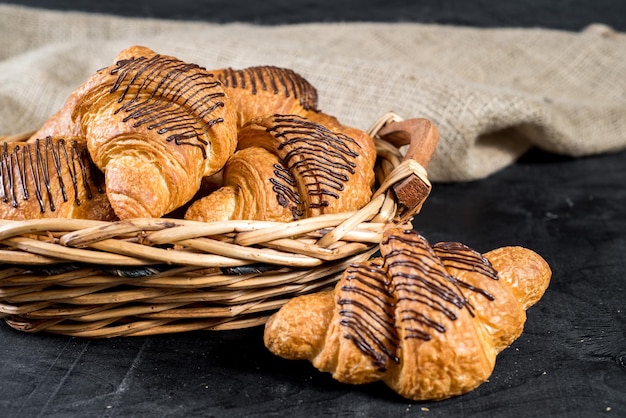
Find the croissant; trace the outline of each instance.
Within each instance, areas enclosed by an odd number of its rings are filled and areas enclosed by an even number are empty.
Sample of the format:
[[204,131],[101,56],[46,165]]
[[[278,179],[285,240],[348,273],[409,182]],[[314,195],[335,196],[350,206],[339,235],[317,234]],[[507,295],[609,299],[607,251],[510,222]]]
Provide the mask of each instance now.
[[202,178],[220,170],[236,147],[236,126],[235,109],[229,103],[222,85],[213,74],[198,65],[186,63],[170,56],[160,55],[144,47],[134,46],[120,52],[113,65],[97,72],[70,96],[61,110],[47,121],[35,135],[69,134],[86,137],[89,151],[95,164],[104,172],[108,197],[118,217],[122,219],[134,217],[159,217],[188,202],[199,188]]
[[[297,194],[290,174],[281,168],[279,159],[276,155],[260,147],[251,147],[236,152],[228,161],[223,171],[223,186],[205,197],[195,202],[190,206],[185,214],[185,218],[210,222],[232,219],[250,219],[272,221],[281,221],[290,220],[298,216],[298,207],[295,203]],[[278,186],[278,178],[290,180]]]
[[374,179],[375,146],[372,138],[366,133],[357,140],[342,133],[334,132],[315,122],[297,115],[275,115],[252,120],[240,129],[238,137],[238,150],[225,167],[223,175],[225,187],[193,203],[185,215],[186,219],[213,221],[232,219],[255,219],[287,221],[324,214],[355,210],[370,201]]
[[339,381],[354,384],[382,381],[401,396],[413,400],[440,400],[471,391],[487,380],[492,372],[497,354],[521,335],[526,318],[525,311],[540,299],[549,284],[551,271],[544,259],[533,251],[520,247],[503,247],[482,255],[461,243],[439,243],[432,246],[416,231],[393,227],[384,232],[380,247],[381,258],[350,265],[333,290],[298,297],[291,300],[269,319],[265,326],[264,340],[266,347],[275,354],[288,359],[309,359],[318,370],[329,372]]
[[25,220],[43,218],[76,218],[112,221],[115,216],[104,191],[104,184],[102,175],[89,158],[85,141],[79,138],[57,138],[48,137],[44,139],[37,139],[32,142],[5,142],[1,144],[2,153],[0,157],[0,219]]
[[251,120],[258,117],[275,114],[297,114],[302,116],[317,113],[318,97],[315,87],[300,75],[290,69],[271,66],[255,66],[237,70],[230,68],[215,70],[213,72],[223,85],[237,112],[238,127],[241,127]]

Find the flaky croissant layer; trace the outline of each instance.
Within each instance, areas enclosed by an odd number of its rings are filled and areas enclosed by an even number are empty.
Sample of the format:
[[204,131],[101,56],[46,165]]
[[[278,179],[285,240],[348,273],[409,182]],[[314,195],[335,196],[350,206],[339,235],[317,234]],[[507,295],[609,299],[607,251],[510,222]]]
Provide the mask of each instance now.
[[424,237],[412,230],[390,228],[385,231],[381,247],[381,258],[353,265],[345,271],[334,290],[293,298],[268,320],[263,340],[270,351],[286,359],[308,359],[319,370],[331,373],[336,380],[352,384],[362,384],[381,380],[403,397],[414,400],[439,400],[462,394],[474,389],[487,380],[492,372],[497,354],[520,336],[526,319],[525,310],[539,300],[549,284],[551,271],[544,259],[533,251],[520,247],[503,247],[482,255],[461,243],[439,243],[431,246]]

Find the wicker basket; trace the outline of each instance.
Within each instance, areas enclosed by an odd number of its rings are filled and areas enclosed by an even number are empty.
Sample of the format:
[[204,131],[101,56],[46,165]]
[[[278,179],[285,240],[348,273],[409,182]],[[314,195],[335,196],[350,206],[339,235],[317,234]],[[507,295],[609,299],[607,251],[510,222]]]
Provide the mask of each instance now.
[[0,316],[13,328],[28,332],[40,331],[91,338],[169,333],[204,329],[213,331],[262,325],[270,315],[292,297],[332,286],[350,263],[367,259],[375,253],[386,224],[408,225],[430,191],[425,169],[438,137],[422,125],[412,125],[415,119],[404,121],[392,113],[383,116],[370,130],[377,140],[376,191],[368,205],[355,212],[327,215],[286,223],[254,221],[236,221],[205,223],[175,219],[138,219],[115,222],[57,219],[22,221],[0,220]]

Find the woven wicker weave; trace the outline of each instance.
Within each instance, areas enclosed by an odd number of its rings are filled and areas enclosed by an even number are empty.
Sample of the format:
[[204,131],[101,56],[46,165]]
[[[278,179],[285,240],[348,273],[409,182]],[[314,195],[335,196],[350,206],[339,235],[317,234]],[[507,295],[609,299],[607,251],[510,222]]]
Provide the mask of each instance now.
[[[377,133],[391,123],[404,123],[392,112],[384,116],[369,129],[377,141],[378,160],[376,165],[377,189],[369,204],[355,212],[327,215],[286,223],[254,221],[236,221],[205,223],[175,219],[139,219],[114,222],[56,219],[21,221],[0,220],[0,315],[11,327],[28,332],[40,331],[91,338],[169,333],[204,329],[221,330],[262,325],[267,317],[292,297],[332,286],[350,263],[367,259],[375,253],[384,228],[389,224],[410,226],[410,220],[419,210],[430,189],[425,170],[414,158],[423,135],[411,134],[408,155],[403,155],[401,144],[409,140],[394,141]],[[415,178],[428,189],[417,202],[401,203],[394,186]]]

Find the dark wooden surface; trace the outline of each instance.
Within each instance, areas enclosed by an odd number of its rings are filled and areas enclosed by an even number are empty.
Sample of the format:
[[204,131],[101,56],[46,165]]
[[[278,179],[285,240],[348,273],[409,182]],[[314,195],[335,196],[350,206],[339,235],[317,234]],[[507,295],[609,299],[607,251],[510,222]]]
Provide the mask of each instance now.
[[[546,258],[555,272],[550,287],[541,301],[529,311],[524,334],[498,357],[495,370],[488,382],[467,395],[439,402],[410,402],[395,395],[381,383],[357,387],[339,384],[306,362],[292,362],[275,357],[263,347],[261,328],[224,332],[198,332],[150,337],[89,340],[42,334],[24,334],[0,323],[0,417],[193,416],[323,416],[394,417],[406,415],[429,417],[626,417],[626,152],[573,159],[533,150],[513,165],[484,180],[460,184],[436,184],[414,226],[432,242],[443,240],[460,241],[482,252],[504,245],[522,245],[536,250]],[[572,7],[577,5],[576,19],[549,24],[543,18],[523,14],[519,21],[528,26],[541,25],[563,28],[584,26],[586,20],[623,23],[623,19],[591,8],[591,4],[571,1],[562,18],[567,19]],[[419,2],[431,12],[427,20],[465,23],[470,17],[457,14],[473,2],[456,1],[437,6]],[[513,25],[513,20],[499,20],[503,8],[474,10],[477,26]],[[109,13],[141,14],[140,3],[111,2]],[[99,11],[105,2],[73,2],[74,7]],[[180,2],[187,13],[210,2]],[[403,16],[401,3],[387,5],[389,15]],[[157,16],[163,2],[154,2],[145,14]],[[49,1],[45,7],[71,7],[69,2]],[[533,12],[540,3],[530,1],[525,13]],[[193,18],[216,18],[208,15],[193,14]],[[551,2],[550,10],[559,5]]]

